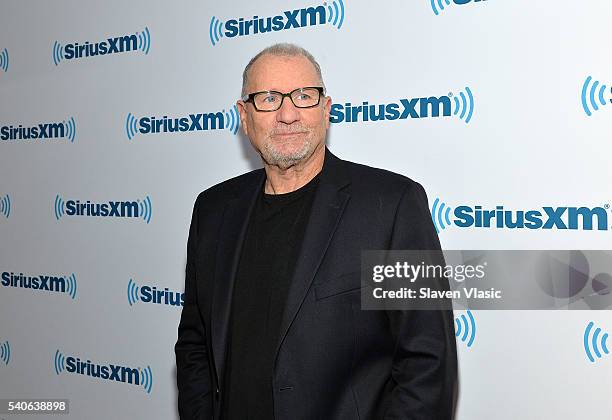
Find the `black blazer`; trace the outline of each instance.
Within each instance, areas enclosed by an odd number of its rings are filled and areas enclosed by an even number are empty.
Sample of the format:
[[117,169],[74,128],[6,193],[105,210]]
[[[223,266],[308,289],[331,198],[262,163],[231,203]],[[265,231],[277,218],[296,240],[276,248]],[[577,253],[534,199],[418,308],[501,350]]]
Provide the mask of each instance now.
[[[360,252],[365,249],[439,249],[440,245],[431,218],[425,192],[421,185],[404,176],[339,159],[326,149],[324,164],[283,315],[272,380],[275,418],[279,420],[322,420],[391,419],[446,420],[452,418],[457,366],[453,316],[451,311],[366,311],[360,309]],[[242,244],[250,213],[265,180],[265,170],[258,169],[216,185],[201,193],[195,202],[188,240],[184,303],[175,348],[177,368],[178,402],[181,419],[218,419],[224,390],[219,378],[224,378],[226,366],[225,359],[232,291]]]

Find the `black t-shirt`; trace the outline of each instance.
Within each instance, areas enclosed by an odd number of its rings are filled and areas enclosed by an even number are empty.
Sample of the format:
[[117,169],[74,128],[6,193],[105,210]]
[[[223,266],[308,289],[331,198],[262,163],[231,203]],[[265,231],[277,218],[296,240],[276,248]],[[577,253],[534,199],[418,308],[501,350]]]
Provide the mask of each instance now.
[[244,242],[234,287],[231,309],[227,370],[224,383],[223,420],[268,420],[274,418],[273,409],[272,378],[275,352],[280,332],[280,325],[288,292],[318,181],[318,174],[312,181],[297,190],[284,194],[275,195],[260,193],[250,219]]

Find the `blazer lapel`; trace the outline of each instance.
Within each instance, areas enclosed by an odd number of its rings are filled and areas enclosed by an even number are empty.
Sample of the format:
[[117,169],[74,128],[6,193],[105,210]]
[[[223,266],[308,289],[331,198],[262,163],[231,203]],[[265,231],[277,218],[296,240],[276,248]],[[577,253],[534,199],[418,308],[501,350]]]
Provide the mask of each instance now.
[[288,293],[279,333],[279,340],[276,348],[275,361],[281,345],[305,297],[329,245],[345,207],[350,197],[348,190],[344,188],[350,183],[348,175],[344,172],[343,162],[326,149],[324,165],[315,195],[300,252]]
[[211,315],[211,334],[214,360],[219,381],[223,382],[228,338],[230,312],[233,289],[243,243],[251,213],[265,178],[265,173],[262,169],[258,176],[254,176],[241,190],[235,199],[227,202],[220,233],[215,263],[214,285]]

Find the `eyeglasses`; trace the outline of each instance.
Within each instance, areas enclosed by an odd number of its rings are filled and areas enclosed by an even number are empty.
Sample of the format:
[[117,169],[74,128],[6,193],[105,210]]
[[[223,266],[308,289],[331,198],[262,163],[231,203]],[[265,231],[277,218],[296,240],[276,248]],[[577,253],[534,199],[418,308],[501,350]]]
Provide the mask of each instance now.
[[244,102],[251,102],[257,111],[266,112],[276,111],[281,107],[285,97],[289,97],[292,103],[298,108],[309,108],[317,106],[320,102],[320,98],[324,93],[324,87],[305,87],[298,88],[288,93],[283,93],[276,91],[262,91],[249,94],[242,98]]

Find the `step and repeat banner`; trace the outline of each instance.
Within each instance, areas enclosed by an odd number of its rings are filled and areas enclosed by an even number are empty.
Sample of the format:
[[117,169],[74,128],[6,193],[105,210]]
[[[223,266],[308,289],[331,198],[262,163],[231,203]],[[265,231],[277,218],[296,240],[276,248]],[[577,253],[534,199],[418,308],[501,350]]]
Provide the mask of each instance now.
[[[610,52],[612,3],[602,0],[421,0],[376,2],[356,0],[233,2],[198,1],[166,2],[3,2],[0,6],[0,399],[69,399],[69,419],[177,419],[174,346],[182,306],[187,235],[193,203],[199,192],[221,181],[261,166],[241,128],[235,103],[240,94],[242,69],[256,52],[276,42],[294,42],[308,49],[319,60],[332,105],[328,147],[339,157],[404,174],[420,182],[427,191],[432,215],[444,249],[611,249],[612,59]],[[586,307],[579,311],[455,311],[460,366],[456,420],[610,418],[612,411],[608,387],[612,373],[611,312]],[[587,272],[574,298],[609,293],[611,278]],[[0,413],[2,420],[18,417]]]

